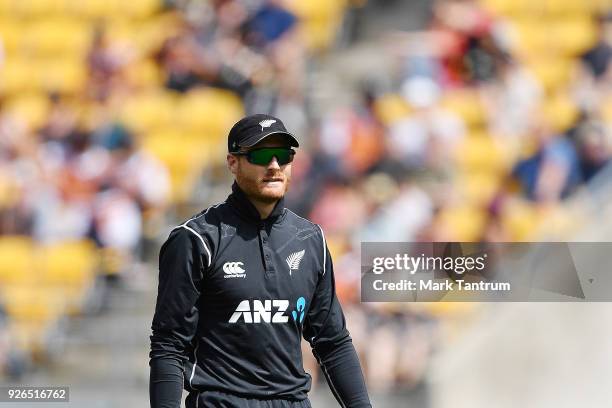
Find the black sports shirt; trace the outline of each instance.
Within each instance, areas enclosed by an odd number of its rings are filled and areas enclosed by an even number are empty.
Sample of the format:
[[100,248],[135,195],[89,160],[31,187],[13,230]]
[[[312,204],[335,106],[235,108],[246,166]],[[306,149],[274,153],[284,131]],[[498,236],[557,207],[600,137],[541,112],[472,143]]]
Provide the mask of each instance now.
[[304,400],[311,386],[311,376],[304,371],[300,344],[302,336],[309,342],[334,395],[342,407],[371,407],[357,355],[346,327],[344,315],[335,293],[333,266],[321,227],[284,208],[284,199],[279,200],[269,217],[264,220],[234,181],[231,193],[225,202],[211,207],[173,229],[160,251],[158,296],[152,327],[150,362],[150,396],[152,408],[179,407],[183,388],[191,392],[220,391],[250,398]]

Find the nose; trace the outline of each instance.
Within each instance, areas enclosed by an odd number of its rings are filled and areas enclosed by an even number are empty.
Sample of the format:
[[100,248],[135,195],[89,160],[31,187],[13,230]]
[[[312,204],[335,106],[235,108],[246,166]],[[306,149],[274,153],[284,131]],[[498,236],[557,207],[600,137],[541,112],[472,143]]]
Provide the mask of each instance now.
[[268,168],[275,169],[280,169],[280,166],[275,155],[274,157],[273,155],[272,159],[268,165]]

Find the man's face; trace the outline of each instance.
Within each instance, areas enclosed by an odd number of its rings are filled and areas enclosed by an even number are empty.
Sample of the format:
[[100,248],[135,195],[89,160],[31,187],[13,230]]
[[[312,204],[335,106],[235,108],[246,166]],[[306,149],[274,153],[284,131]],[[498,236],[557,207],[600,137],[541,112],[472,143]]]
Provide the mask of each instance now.
[[[266,203],[272,203],[283,197],[288,190],[291,177],[291,163],[283,165],[279,165],[275,156],[267,165],[256,165],[248,162],[247,158],[241,155],[239,156],[227,154],[227,163],[230,170],[235,177],[237,183],[242,190],[250,197],[256,200]],[[281,135],[271,135],[259,143],[247,149],[249,150],[264,147],[289,147],[286,138]]]

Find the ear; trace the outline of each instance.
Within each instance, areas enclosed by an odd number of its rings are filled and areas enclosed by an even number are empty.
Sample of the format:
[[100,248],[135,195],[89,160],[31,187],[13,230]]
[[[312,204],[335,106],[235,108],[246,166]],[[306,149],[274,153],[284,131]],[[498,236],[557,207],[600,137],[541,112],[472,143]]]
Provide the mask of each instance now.
[[231,154],[227,154],[226,158],[227,166],[230,171],[233,175],[236,175],[238,168],[238,157]]

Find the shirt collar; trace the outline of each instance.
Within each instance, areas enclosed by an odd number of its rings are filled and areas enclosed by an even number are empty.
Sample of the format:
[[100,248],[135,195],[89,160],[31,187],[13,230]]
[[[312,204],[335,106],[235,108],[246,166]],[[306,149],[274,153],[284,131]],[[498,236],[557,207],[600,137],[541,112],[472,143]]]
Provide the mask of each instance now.
[[232,192],[228,198],[228,203],[230,203],[232,207],[236,209],[239,215],[250,221],[260,223],[260,222],[269,223],[275,223],[284,212],[284,197],[279,198],[272,211],[266,219],[262,220],[260,214],[242,189],[238,185],[235,180],[232,185]]

